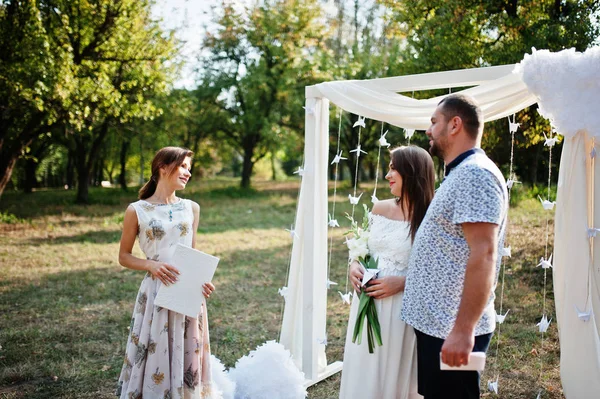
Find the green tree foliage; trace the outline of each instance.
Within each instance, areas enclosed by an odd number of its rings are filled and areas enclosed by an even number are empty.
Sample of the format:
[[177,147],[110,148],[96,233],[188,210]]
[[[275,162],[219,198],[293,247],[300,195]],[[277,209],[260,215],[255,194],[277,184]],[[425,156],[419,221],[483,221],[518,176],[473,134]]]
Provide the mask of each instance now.
[[321,10],[317,1],[283,0],[267,0],[239,11],[231,2],[223,2],[215,21],[217,25],[216,31],[207,34],[204,44],[209,53],[204,60],[201,86],[204,91],[212,91],[218,94],[217,106],[228,116],[219,129],[225,138],[232,146],[241,150],[243,158],[241,187],[249,187],[254,164],[274,149],[281,134],[292,134],[303,130],[303,113],[304,87],[315,82],[320,76],[319,67],[322,57],[323,44],[327,34]]
[[[395,22],[385,18],[387,9],[373,0],[356,0],[350,1],[334,0],[335,8],[329,17],[329,24],[333,30],[333,35],[326,41],[332,57],[328,59],[327,69],[331,71],[332,77],[337,80],[382,78],[397,75],[402,64],[402,49],[405,42],[404,37],[394,29]],[[381,133],[381,123],[366,120],[366,128],[361,129],[360,145],[363,150],[367,151],[368,155],[358,158],[354,155],[349,156],[348,160],[340,164],[342,168],[346,167],[352,180],[364,178],[374,178],[376,168],[382,165],[376,165],[378,149],[377,141]],[[356,148],[359,143],[359,129],[352,126],[357,120],[357,115],[343,114],[340,144],[348,157],[348,150]],[[330,135],[330,151],[333,158],[337,146],[336,135]],[[396,144],[401,137],[395,129],[386,138]],[[335,133],[338,129],[338,118],[331,118],[330,130]],[[333,178],[334,166],[330,166],[330,174]],[[342,169],[341,177],[345,176]],[[390,126],[384,126],[386,131]],[[357,162],[359,162],[357,175]]]
[[[136,118],[152,118],[160,113],[154,100],[157,95],[167,92],[177,66],[168,60],[174,59],[176,48],[175,39],[164,34],[150,15],[150,1],[126,0],[45,0],[41,1],[7,1],[4,5],[1,23],[3,32],[12,32],[17,38],[0,39],[10,63],[3,63],[0,82],[14,86],[0,89],[9,94],[5,108],[11,110],[2,123],[10,131],[6,136],[22,144],[20,149],[11,149],[10,156],[13,160],[31,140],[30,136],[57,124],[63,124],[65,135],[59,139],[64,142],[74,157],[78,180],[77,202],[87,202],[87,187],[111,125],[130,121]],[[18,121],[29,108],[35,110],[28,112],[23,122]],[[5,166],[0,171],[6,175],[11,173]]]
[[[394,31],[408,39],[402,53],[404,61],[400,70],[401,74],[421,73],[508,64],[521,61],[525,53],[530,53],[532,47],[557,51],[572,47],[579,51],[583,51],[593,44],[600,32],[597,20],[600,10],[600,2],[593,0],[542,0],[536,1],[504,0],[418,0],[407,2],[380,0],[392,13],[388,17],[395,22]],[[523,123],[515,138],[515,159],[516,171],[520,179],[534,183],[543,178],[548,166],[542,162],[546,157],[541,143],[544,134],[551,134],[549,123],[539,116],[535,106],[517,114],[517,121]],[[508,165],[510,153],[510,138],[507,120],[486,123],[483,146],[498,164]],[[556,153],[560,154],[561,146],[557,146]]]
[[46,131],[61,118],[60,105],[68,95],[71,86],[68,75],[61,73],[70,61],[63,48],[53,48],[38,2],[30,0],[0,2],[0,197],[9,180],[18,157],[25,152],[28,145],[37,137]]

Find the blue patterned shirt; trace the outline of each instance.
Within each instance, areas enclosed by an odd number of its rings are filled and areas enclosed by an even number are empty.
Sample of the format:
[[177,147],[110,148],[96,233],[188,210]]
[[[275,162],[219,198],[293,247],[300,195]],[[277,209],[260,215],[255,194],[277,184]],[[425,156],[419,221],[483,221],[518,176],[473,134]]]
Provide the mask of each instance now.
[[[486,222],[499,225],[498,253],[495,278],[497,282],[501,259],[508,208],[508,195],[505,180],[497,166],[486,156],[484,152],[479,150],[468,156],[452,169],[437,191],[415,238],[410,260],[401,316],[404,321],[425,334],[444,339],[448,336],[455,323],[463,291],[466,266],[469,255],[469,250],[462,228],[462,223]],[[494,292],[492,292],[482,316],[476,325],[475,336],[493,332],[495,328]]]

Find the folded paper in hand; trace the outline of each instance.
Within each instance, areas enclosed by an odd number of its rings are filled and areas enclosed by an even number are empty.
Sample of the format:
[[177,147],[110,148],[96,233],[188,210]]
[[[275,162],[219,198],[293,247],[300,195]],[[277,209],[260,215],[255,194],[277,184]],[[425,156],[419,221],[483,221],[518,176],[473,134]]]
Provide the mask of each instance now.
[[154,302],[155,305],[180,313],[193,318],[197,318],[204,300],[202,285],[211,281],[219,261],[219,258],[207,254],[181,244],[177,244],[173,257],[170,263],[178,269],[180,274],[176,283],[168,286],[162,285],[159,290]]
[[468,364],[455,367],[450,366],[442,362],[440,352],[440,370],[457,371],[483,371],[485,367],[486,358],[486,354],[483,352],[472,352],[469,356]]

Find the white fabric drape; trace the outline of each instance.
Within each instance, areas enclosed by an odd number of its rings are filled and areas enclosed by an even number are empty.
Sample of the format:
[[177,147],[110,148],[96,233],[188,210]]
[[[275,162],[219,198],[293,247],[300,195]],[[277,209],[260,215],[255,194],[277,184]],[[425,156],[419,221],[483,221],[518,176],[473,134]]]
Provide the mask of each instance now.
[[327,229],[328,193],[327,189],[329,144],[328,130],[329,116],[329,100],[321,98],[310,98],[306,100],[304,168],[296,217],[295,229],[296,235],[294,239],[288,282],[288,294],[286,298],[280,338],[280,342],[290,351],[297,366],[304,372],[307,379],[315,380],[319,372],[326,367],[325,346],[322,342],[326,339],[326,316],[327,294],[326,290],[327,268]]
[[[408,76],[392,86],[392,80],[388,82],[393,89],[382,90],[381,84],[374,85],[372,81],[340,81],[323,83],[316,85],[316,89],[324,96],[343,109],[352,113],[388,123],[396,126],[421,130],[426,130],[430,124],[430,118],[439,102],[444,96],[423,100],[418,100],[396,93],[405,91],[414,86],[414,80],[420,80],[418,74],[412,78]],[[505,76],[485,82],[478,86],[467,89],[460,92],[476,98],[483,112],[485,121],[492,121],[512,114],[535,103],[536,99],[529,91],[519,76],[510,72]],[[455,81],[462,78],[458,72],[468,76],[469,70],[438,73],[441,75],[448,74],[447,88],[453,86]]]
[[[600,48],[593,48],[583,53],[567,50],[557,53],[545,51],[534,51],[532,55],[526,56],[517,69],[530,91],[539,98],[540,113],[549,119],[556,130],[565,136],[560,163],[555,220],[555,235],[553,276],[556,312],[561,352],[560,360],[562,384],[566,399],[582,399],[596,397],[600,389],[600,237],[588,239],[587,228],[600,227],[600,162],[591,156],[595,138],[600,135],[600,113],[597,108],[597,100],[600,89]],[[577,310],[591,313],[588,321],[579,318]]]

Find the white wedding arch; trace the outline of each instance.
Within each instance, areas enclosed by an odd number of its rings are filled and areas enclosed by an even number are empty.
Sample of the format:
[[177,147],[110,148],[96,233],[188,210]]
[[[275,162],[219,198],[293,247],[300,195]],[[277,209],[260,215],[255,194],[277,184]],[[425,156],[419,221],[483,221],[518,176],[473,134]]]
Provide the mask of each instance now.
[[308,387],[342,369],[342,362],[327,364],[323,339],[326,335],[328,221],[329,101],[346,111],[408,129],[425,130],[429,125],[429,119],[441,97],[418,101],[397,93],[412,91],[475,86],[461,92],[474,97],[483,109],[485,122],[506,117],[537,102],[540,114],[549,119],[556,132],[564,136],[556,201],[553,276],[556,312],[561,350],[560,364],[563,389],[567,399],[588,398],[590,392],[600,392],[600,237],[595,238],[600,227],[600,193],[600,163],[596,163],[595,137],[600,137],[600,111],[597,104],[600,97],[600,48],[596,47],[581,53],[569,50],[554,53],[544,50],[527,55],[519,64],[359,81],[336,81],[306,87],[304,168],[293,237],[293,244],[280,342],[290,351],[296,364],[305,374]]

